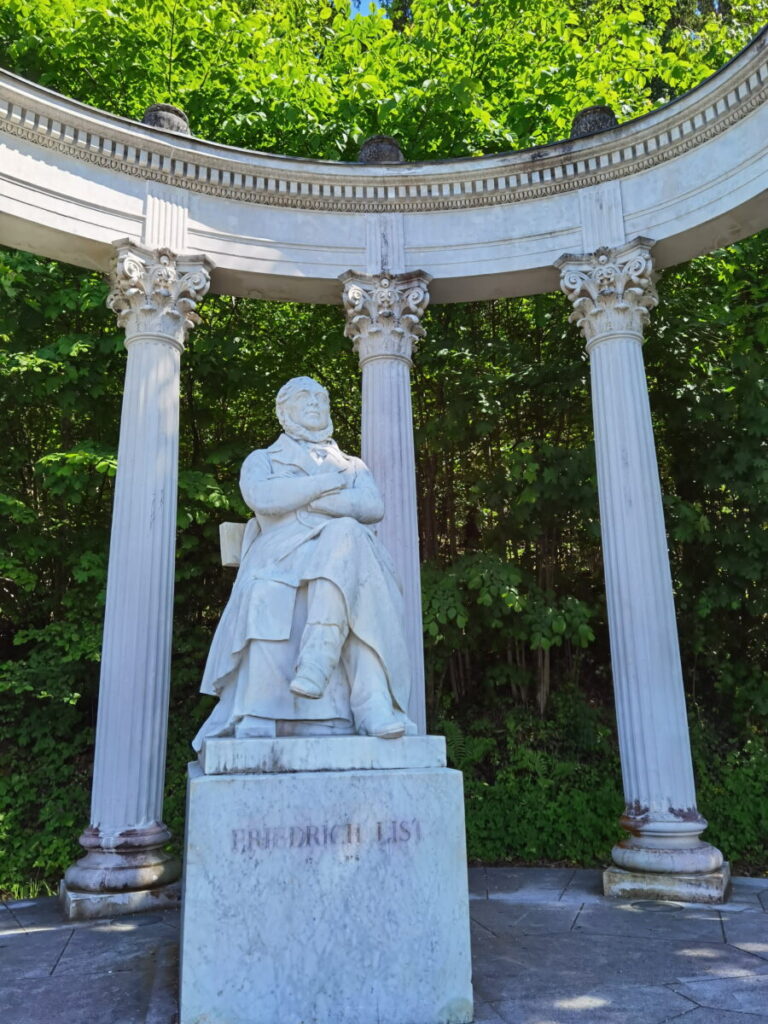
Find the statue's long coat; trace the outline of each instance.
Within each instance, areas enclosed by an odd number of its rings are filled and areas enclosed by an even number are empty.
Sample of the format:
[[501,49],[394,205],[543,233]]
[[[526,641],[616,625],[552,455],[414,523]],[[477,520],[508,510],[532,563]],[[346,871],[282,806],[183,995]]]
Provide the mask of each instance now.
[[[306,582],[324,578],[336,584],[344,597],[350,631],[379,655],[395,705],[405,711],[410,687],[410,669],[403,628],[403,603],[391,560],[371,529],[351,517],[334,517],[305,509],[274,515],[255,514],[246,527],[237,578],[211,645],[200,692],[219,696],[221,700],[193,743],[198,750],[205,736],[225,734],[243,714],[286,720],[320,720],[349,718],[348,684],[340,666],[320,700],[297,698],[288,690],[295,668],[306,609]],[[362,460],[343,454],[334,443],[327,447],[327,459],[318,464],[304,445],[283,434],[270,448],[252,452],[243,464],[240,482],[245,501],[256,506],[259,484],[336,469],[355,472],[354,486],[378,496],[373,478]]]

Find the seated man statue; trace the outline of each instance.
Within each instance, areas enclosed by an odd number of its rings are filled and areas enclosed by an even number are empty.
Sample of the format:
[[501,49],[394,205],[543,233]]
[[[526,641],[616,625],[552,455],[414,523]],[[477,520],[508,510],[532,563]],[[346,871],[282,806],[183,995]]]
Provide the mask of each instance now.
[[344,454],[333,439],[327,391],[310,377],[298,377],[285,384],[277,394],[276,413],[284,432],[271,447],[250,453],[242,467],[239,487],[254,515],[245,528],[237,577],[211,646],[200,691],[220,698],[192,744],[199,751],[205,738],[217,736],[256,737],[363,734],[393,739],[416,730],[405,714],[410,686],[410,668],[403,627],[403,604],[391,560],[370,527],[384,516],[383,502],[371,474],[361,459]]

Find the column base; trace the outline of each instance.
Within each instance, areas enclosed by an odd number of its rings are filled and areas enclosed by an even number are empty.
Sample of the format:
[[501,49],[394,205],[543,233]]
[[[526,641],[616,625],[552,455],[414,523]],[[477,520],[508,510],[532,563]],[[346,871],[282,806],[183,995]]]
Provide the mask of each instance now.
[[181,884],[176,882],[149,889],[126,892],[107,892],[97,893],[74,890],[69,888],[63,879],[59,889],[59,897],[64,915],[70,920],[88,920],[114,917],[146,911],[178,909],[181,898]]
[[662,872],[646,872],[630,871],[614,866],[607,867],[603,874],[603,895],[613,897],[676,901],[711,904],[724,903],[730,888],[730,866],[726,861],[719,870],[700,874],[685,874]]
[[[699,833],[706,827],[706,821],[694,825],[695,831],[686,835],[681,825],[674,824],[671,829],[667,823],[652,823],[612,848],[611,857],[614,865],[627,871],[640,873],[687,874],[707,874],[718,871],[722,867],[724,859],[720,850],[698,838]],[[620,823],[626,828],[625,818]]]
[[[141,908],[141,895],[165,890],[178,880],[181,872],[179,860],[163,849],[172,835],[162,822],[140,829],[127,829],[120,833],[102,833],[99,828],[90,825],[79,839],[87,854],[66,869],[60,892],[79,896],[110,897],[107,903],[127,907],[120,913],[129,913]],[[110,916],[108,912],[92,916]]]

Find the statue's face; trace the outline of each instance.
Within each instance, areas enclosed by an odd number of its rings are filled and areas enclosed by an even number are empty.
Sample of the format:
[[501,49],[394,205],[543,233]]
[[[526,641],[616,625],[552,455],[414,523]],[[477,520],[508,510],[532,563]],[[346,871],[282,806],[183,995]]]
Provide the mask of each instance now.
[[319,431],[324,429],[329,425],[330,419],[329,399],[326,391],[320,385],[306,387],[299,391],[286,403],[288,415],[293,422],[306,429],[313,431]]

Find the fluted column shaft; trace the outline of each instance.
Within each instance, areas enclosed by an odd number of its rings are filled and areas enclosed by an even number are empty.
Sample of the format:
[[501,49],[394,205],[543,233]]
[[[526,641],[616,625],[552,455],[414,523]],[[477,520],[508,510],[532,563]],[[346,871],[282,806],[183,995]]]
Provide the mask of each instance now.
[[98,892],[131,891],[152,888],[175,879],[179,867],[161,849],[171,835],[162,821],[163,794],[170,678],[178,463],[180,360],[187,332],[199,320],[193,310],[209,286],[208,263],[204,257],[176,257],[166,249],[152,252],[126,242],[118,247],[108,302],[124,328],[127,357],[109,557],[90,824],[80,842],[90,853],[67,871],[65,882],[71,889]]
[[392,556],[403,590],[406,617],[405,628],[411,664],[412,680],[408,712],[421,734],[426,732],[423,637],[413,423],[410,374],[415,341],[425,333],[420,321],[429,299],[427,288],[430,276],[420,273],[391,276],[383,275],[369,276],[349,272],[344,275],[344,302],[347,315],[346,335],[353,339],[362,370],[362,457],[372,472],[384,499],[385,515],[377,530],[379,538]]
[[696,873],[715,870],[723,863],[720,851],[698,839],[707,823],[697,810],[680,658],[660,485],[642,349],[644,325],[657,302],[649,240],[639,239],[616,250],[603,249],[586,256],[563,256],[559,262],[562,288],[575,307],[571,317],[583,331],[590,360],[599,500],[612,665],[625,801],[621,823],[631,837],[613,849],[613,859],[618,866],[635,871]]

